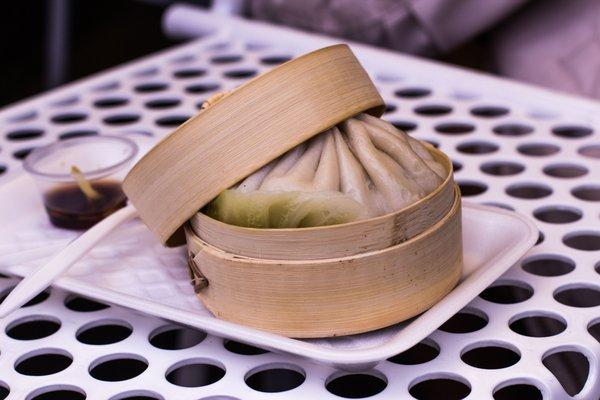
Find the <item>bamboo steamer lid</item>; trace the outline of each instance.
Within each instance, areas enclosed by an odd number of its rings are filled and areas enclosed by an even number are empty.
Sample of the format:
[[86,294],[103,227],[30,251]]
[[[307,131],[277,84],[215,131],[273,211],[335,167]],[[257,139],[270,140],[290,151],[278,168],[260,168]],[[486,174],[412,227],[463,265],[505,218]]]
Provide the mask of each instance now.
[[369,77],[347,45],[335,45],[312,52],[283,64],[272,70],[249,81],[224,97],[217,103],[190,119],[156,145],[134,166],[123,182],[123,189],[150,230],[164,243],[171,245],[183,244],[184,239],[181,228],[186,221],[221,192],[297,145],[352,116],[364,112],[380,117],[386,105]]

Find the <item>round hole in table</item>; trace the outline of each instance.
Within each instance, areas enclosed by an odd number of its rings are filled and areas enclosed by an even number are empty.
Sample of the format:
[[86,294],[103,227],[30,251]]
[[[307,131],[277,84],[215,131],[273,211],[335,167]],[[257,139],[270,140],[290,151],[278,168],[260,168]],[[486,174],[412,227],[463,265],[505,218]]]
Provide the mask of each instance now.
[[548,143],[526,143],[518,146],[517,149],[518,152],[524,155],[536,157],[541,157],[554,155],[560,151],[560,147],[556,145]]
[[38,114],[35,110],[27,110],[29,111],[20,112],[17,114],[12,115],[7,118],[6,117],[6,121],[14,123],[17,122],[25,122],[30,121],[36,118]]
[[253,52],[260,51],[268,49],[271,45],[263,41],[256,41],[252,40],[254,41],[249,41],[245,43],[244,44],[244,48],[249,51]]
[[215,56],[210,59],[210,62],[214,64],[229,64],[238,62],[243,60],[243,56],[235,54],[230,54],[228,55],[223,55]]
[[59,384],[61,385],[52,385],[43,387],[35,390],[26,397],[26,400],[83,400],[87,398],[85,391],[75,386],[71,385]]
[[457,313],[441,325],[439,329],[445,332],[458,334],[474,332],[483,328],[488,324],[488,318],[486,314],[479,310],[468,308]]
[[177,127],[187,121],[190,117],[189,115],[173,115],[171,116],[167,116],[159,118],[155,121],[158,126],[164,127],[173,128]]
[[471,366],[482,369],[500,369],[507,368],[517,363],[521,358],[519,351],[514,347],[506,343],[496,342],[483,342],[470,345],[461,352],[461,360]]
[[553,191],[549,186],[542,184],[531,182],[525,182],[523,183],[518,183],[510,185],[506,188],[506,192],[509,196],[521,199],[540,199],[551,195]]
[[252,69],[235,69],[237,70],[232,70],[224,72],[224,77],[232,79],[246,79],[254,76],[258,73],[256,70]]
[[338,397],[355,399],[360,398],[366,398],[374,396],[382,392],[387,386],[387,379],[382,373],[376,370],[363,373],[335,373],[327,378],[325,386],[328,391]]
[[251,355],[259,355],[268,353],[270,351],[243,343],[232,340],[224,340],[224,347],[229,351],[236,354],[253,356]]
[[[22,306],[20,307],[24,308],[39,304],[43,302],[49,298],[50,294],[50,289],[46,289],[38,294]],[[12,287],[5,290],[0,293],[0,305],[8,295],[13,288],[14,287]]]
[[396,111],[397,110],[397,106],[393,104],[387,103],[385,105],[384,114],[392,113]]
[[586,145],[579,148],[578,151],[579,154],[585,157],[596,159],[600,159],[600,144],[593,144],[591,145]]
[[288,391],[296,388],[304,383],[306,375],[304,371],[296,365],[284,363],[272,363],[260,366],[253,369],[246,373],[244,379],[247,385],[251,388],[259,392],[274,393]]
[[409,393],[418,400],[436,400],[440,399],[440,394],[443,394],[443,400],[458,400],[463,399],[471,393],[471,388],[469,383],[464,378],[450,374],[444,374],[439,376],[435,375],[431,376],[413,383],[409,387]]
[[561,205],[548,206],[540,207],[534,210],[533,214],[536,219],[540,221],[552,224],[560,224],[571,223],[580,220],[583,215],[579,209],[572,207]]
[[115,395],[108,400],[164,400],[164,397],[157,393],[151,391],[145,390],[133,390],[125,392]]
[[420,87],[407,87],[395,91],[394,94],[398,97],[406,99],[413,99],[425,97],[431,94],[431,90],[426,88]]
[[14,368],[19,374],[30,376],[44,376],[54,374],[62,371],[69,367],[73,361],[73,356],[64,350],[53,348],[43,348],[41,349],[37,349],[18,358],[15,362]]
[[563,163],[553,164],[544,167],[543,171],[546,175],[557,178],[575,178],[583,176],[588,173],[588,169],[583,166],[575,164]]
[[73,130],[62,133],[58,135],[58,139],[60,140],[64,140],[81,137],[86,137],[98,135],[98,132],[94,130],[88,129],[89,130],[84,129],[80,129],[78,130]]
[[179,99],[173,98],[159,98],[148,101],[145,104],[146,107],[152,109],[165,109],[174,107],[178,106],[181,102]]
[[595,202],[600,201],[600,185],[588,184],[584,184],[586,185],[581,185],[576,187],[571,190],[572,195],[577,198],[581,200]]
[[282,56],[270,56],[262,57],[260,60],[261,63],[267,65],[272,66],[284,63],[292,59],[292,58],[293,57],[284,55]]
[[6,334],[10,337],[17,340],[34,340],[44,338],[57,332],[61,326],[61,321],[54,317],[46,315],[29,315],[15,320],[8,324],[5,330]]
[[165,375],[167,381],[175,385],[185,387],[200,387],[210,385],[222,379],[225,375],[226,371],[224,366],[211,360],[198,358],[181,361],[175,364],[168,369]]
[[471,124],[462,122],[446,122],[436,125],[435,128],[436,132],[445,135],[461,135],[470,133],[475,130],[475,126]]
[[150,83],[145,83],[137,85],[134,88],[135,91],[139,93],[152,93],[165,90],[168,88],[168,84],[159,82],[148,82]]
[[493,390],[493,400],[542,400],[543,398],[541,391],[534,385],[527,383],[503,383]]
[[570,396],[574,396],[582,390],[587,380],[590,368],[589,362],[586,356],[579,352],[575,351],[563,351],[555,352],[552,350],[542,357],[542,362],[547,369],[553,374]]
[[185,54],[177,56],[169,61],[172,63],[175,64],[182,64],[189,63],[195,60],[196,60],[196,56],[192,54]]
[[125,114],[117,114],[105,117],[103,120],[105,124],[117,126],[129,124],[134,123],[140,120],[140,116],[136,114],[127,113]]
[[395,121],[390,121],[394,127],[405,132],[410,132],[415,130],[419,126],[415,123],[410,121],[400,120],[393,120]]
[[493,161],[484,163],[480,167],[481,171],[487,174],[497,176],[510,176],[518,174],[525,170],[525,166],[521,164],[516,162],[506,161]]
[[22,160],[26,158],[35,148],[36,147],[29,147],[21,149],[20,149],[14,152],[13,153],[13,157],[19,160]]
[[527,300],[533,296],[534,290],[532,286],[524,282],[509,280],[499,280],[484,290],[478,296],[487,301],[498,304],[516,304]]
[[[221,41],[223,42],[218,42],[210,45],[205,49],[211,51],[216,51],[221,52],[228,49],[232,46],[232,43],[228,41]],[[267,47],[270,45],[264,44],[262,45]],[[259,48],[255,48],[256,51]]]
[[3,400],[7,398],[10,393],[10,389],[9,386],[1,381],[0,382],[0,400]]
[[462,180],[457,182],[460,190],[463,197],[470,197],[479,195],[485,192],[488,188],[486,184],[481,182],[475,181],[466,180]]
[[192,68],[188,68],[186,69],[181,69],[174,72],[173,71],[173,75],[175,78],[182,79],[187,79],[200,77],[205,75],[206,71],[202,69]]
[[456,172],[454,173],[461,171],[463,168],[463,164],[455,160],[452,160],[451,162],[452,164],[453,172]]
[[220,85],[216,83],[197,83],[199,84],[194,84],[190,85],[185,88],[185,91],[191,94],[202,94],[218,90],[220,87]]
[[553,135],[563,138],[570,139],[577,139],[586,137],[591,135],[594,132],[591,128],[583,126],[571,125],[563,125],[554,127],[552,130]]
[[77,340],[82,343],[92,345],[104,345],[116,343],[126,339],[133,333],[133,327],[123,320],[111,319],[104,319],[91,322],[86,324],[77,330],[76,335]]
[[80,99],[77,95],[72,95],[74,96],[67,96],[52,102],[52,103],[49,104],[54,107],[63,107],[73,105],[78,103]]
[[561,255],[549,254],[542,254],[529,257],[522,261],[522,269],[534,275],[548,277],[552,277],[564,275],[570,273],[575,269],[575,262],[569,258]]
[[573,283],[557,288],[553,294],[554,299],[560,303],[571,307],[584,308],[595,307],[600,305],[600,287],[586,284],[571,284]]
[[541,231],[539,231],[538,236],[538,238],[534,246],[536,246],[540,244],[544,241],[545,237],[544,233]]
[[454,89],[448,96],[452,98],[459,101],[472,101],[477,99],[482,96],[481,95],[475,92],[469,90],[459,89]]
[[595,321],[594,321],[589,324],[587,329],[589,334],[593,337],[600,343],[600,319]]
[[530,312],[525,314],[519,315],[514,317],[509,320],[509,328],[516,333],[529,337],[548,337],[557,335],[561,333],[566,329],[567,325],[566,321],[560,316],[548,313],[541,313]]
[[189,348],[195,346],[203,341],[207,336],[205,332],[196,329],[174,325],[165,325],[154,330],[149,336],[149,341],[151,345],[157,348],[167,350],[179,350]]
[[458,151],[465,154],[471,154],[480,155],[493,153],[498,151],[499,147],[497,144],[489,142],[483,141],[472,141],[464,142],[458,145],[457,148]]
[[578,231],[567,234],[563,238],[563,243],[569,247],[575,249],[585,251],[595,251],[600,250],[600,232],[594,231]]
[[417,114],[422,116],[429,117],[435,117],[450,114],[452,111],[452,107],[447,105],[441,104],[425,104],[427,105],[422,105],[415,107],[413,111]]
[[494,127],[493,131],[496,135],[506,137],[518,137],[523,136],[529,134],[533,132],[533,127],[524,124],[518,123],[504,123],[506,124],[501,124]]
[[478,117],[487,118],[495,118],[509,114],[509,109],[505,107],[500,106],[488,105],[482,105],[474,107],[470,110],[471,114]]
[[12,130],[6,134],[6,138],[11,141],[23,141],[35,139],[42,137],[44,134],[44,130],[35,128],[24,128],[22,129]]
[[415,365],[428,362],[434,359],[439,355],[440,351],[439,345],[432,340],[428,339],[425,339],[412,347],[392,357],[388,358],[388,361],[396,364],[409,365]]
[[117,89],[120,87],[120,83],[117,81],[107,81],[92,88],[93,91],[101,92],[105,92]]
[[98,108],[113,108],[121,106],[128,104],[129,100],[127,98],[121,97],[106,97],[94,101],[93,105]]
[[140,78],[141,77],[147,77],[156,75],[159,71],[159,69],[160,68],[151,66],[152,67],[145,67],[141,69],[137,70],[133,72],[132,76]]
[[107,382],[117,382],[131,379],[136,377],[143,373],[148,367],[148,361],[139,355],[126,353],[119,353],[101,357],[90,364],[89,373],[93,378]]
[[103,310],[109,308],[110,306],[106,304],[92,300],[87,298],[74,295],[70,295],[65,299],[64,306],[73,311],[82,312],[93,312]]
[[68,112],[70,113],[65,113],[54,115],[51,119],[52,122],[58,124],[67,124],[79,122],[87,119],[87,114],[79,112]]

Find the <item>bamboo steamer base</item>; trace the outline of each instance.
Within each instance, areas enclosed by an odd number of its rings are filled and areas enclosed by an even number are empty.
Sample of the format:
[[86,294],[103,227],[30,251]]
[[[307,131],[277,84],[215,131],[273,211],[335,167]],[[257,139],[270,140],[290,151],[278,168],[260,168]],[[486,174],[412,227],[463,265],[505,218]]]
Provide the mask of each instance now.
[[443,218],[422,233],[405,242],[383,249],[345,257],[313,260],[277,260],[253,258],[227,252],[205,242],[196,235],[188,224],[186,230],[191,269],[207,284],[198,287],[197,295],[216,317],[290,337],[305,338],[328,337],[360,333],[385,327],[405,320],[425,311],[451,291],[461,277],[462,261],[462,245],[460,203],[460,193],[455,185],[453,206]]

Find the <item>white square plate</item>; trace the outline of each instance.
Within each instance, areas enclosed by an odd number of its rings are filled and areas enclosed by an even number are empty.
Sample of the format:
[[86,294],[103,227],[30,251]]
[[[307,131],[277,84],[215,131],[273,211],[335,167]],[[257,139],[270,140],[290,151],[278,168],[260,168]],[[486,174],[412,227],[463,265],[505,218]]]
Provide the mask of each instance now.
[[[539,231],[528,218],[513,212],[464,202],[462,213],[464,260],[463,276],[458,286],[431,309],[412,320],[380,330],[362,334],[335,338],[304,340],[292,339],[220,320],[212,316],[196,298],[190,285],[184,248],[165,249],[138,220],[121,227],[55,282],[55,286],[86,296],[133,309],[207,331],[212,334],[248,343],[271,350],[295,354],[345,369],[364,369],[411,347],[429,335],[511,267],[535,243]],[[0,187],[0,271],[22,276],[28,275],[78,234],[52,227],[48,222],[34,183],[27,175]]]

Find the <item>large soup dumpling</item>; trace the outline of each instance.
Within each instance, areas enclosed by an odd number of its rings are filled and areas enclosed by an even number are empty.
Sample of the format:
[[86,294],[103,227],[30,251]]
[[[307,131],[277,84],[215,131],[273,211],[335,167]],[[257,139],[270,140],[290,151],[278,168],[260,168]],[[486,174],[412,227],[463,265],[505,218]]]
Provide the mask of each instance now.
[[205,212],[212,217],[226,223],[240,226],[260,228],[292,228],[331,225],[379,216],[396,211],[413,203],[430,193],[441,184],[447,173],[422,143],[382,120],[365,114],[361,114],[299,145],[257,171],[235,186],[223,192],[207,206]]

